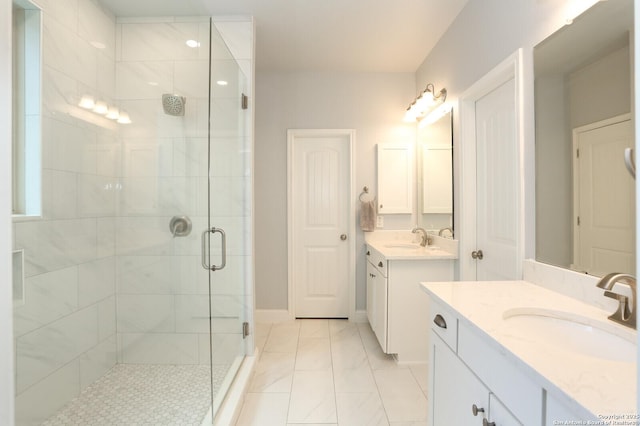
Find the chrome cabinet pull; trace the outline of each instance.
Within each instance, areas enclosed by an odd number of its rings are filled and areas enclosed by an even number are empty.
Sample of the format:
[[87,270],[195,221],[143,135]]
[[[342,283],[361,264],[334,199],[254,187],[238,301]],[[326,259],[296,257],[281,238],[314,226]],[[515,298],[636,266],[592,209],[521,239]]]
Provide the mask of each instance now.
[[347,235],[345,234],[341,234],[340,239],[343,241],[347,240]]
[[378,263],[378,267],[383,267],[383,263],[381,261]]
[[[212,227],[212,228],[204,230],[201,237],[201,248],[202,264],[203,268],[208,270],[215,271],[223,269],[226,265],[226,234],[223,229],[219,228]],[[208,265],[206,253],[207,253],[207,238],[208,234],[213,234],[218,233],[221,235],[221,265]]]
[[482,250],[476,250],[478,251],[473,251],[471,254],[472,258],[475,259],[482,260],[484,255],[483,254]]
[[447,325],[445,319],[439,314],[437,314],[434,318],[433,322],[439,327],[445,329],[447,328]]
[[489,422],[485,417],[483,420],[483,426],[496,426],[496,423],[494,422]]

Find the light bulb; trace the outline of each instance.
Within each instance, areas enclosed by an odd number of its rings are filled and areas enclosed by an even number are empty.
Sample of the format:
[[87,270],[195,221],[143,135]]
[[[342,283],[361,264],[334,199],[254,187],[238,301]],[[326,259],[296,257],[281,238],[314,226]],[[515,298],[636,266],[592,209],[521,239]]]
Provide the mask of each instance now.
[[123,124],[129,124],[133,121],[131,121],[129,116],[127,112],[121,111],[117,120],[118,123]]
[[103,115],[107,114],[108,110],[108,107],[106,103],[102,101],[98,101],[97,103],[96,101],[94,108],[93,107],[93,112]]
[[118,108],[114,107],[109,107],[107,112],[106,114],[106,118],[114,120],[117,120],[119,117],[119,112]]
[[89,95],[83,95],[78,105],[83,108],[88,109],[93,109],[95,105],[95,101],[93,97]]

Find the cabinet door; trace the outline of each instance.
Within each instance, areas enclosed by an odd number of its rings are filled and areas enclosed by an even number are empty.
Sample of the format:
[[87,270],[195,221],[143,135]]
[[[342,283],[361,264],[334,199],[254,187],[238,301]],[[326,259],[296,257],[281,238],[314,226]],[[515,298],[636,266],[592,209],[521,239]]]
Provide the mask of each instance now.
[[[488,414],[489,402],[489,391],[477,378],[457,357],[432,329],[430,333],[432,348],[430,372],[432,385],[430,403],[430,414],[431,426],[470,426],[483,424],[484,414]],[[473,415],[472,408],[474,404],[480,410],[476,416]]]
[[409,214],[413,212],[413,200],[414,196],[413,189],[414,176],[413,171],[413,145],[408,143],[387,143],[383,144],[378,144],[377,159],[378,209],[378,214]]
[[376,328],[376,314],[375,310],[376,306],[375,300],[376,302],[375,284],[374,279],[377,272],[375,268],[371,263],[367,261],[367,273],[366,286],[367,308],[366,308],[368,320],[373,331],[375,332]]
[[376,270],[373,280],[374,292],[375,317],[376,329],[374,330],[383,351],[388,354],[387,345],[388,315],[387,294],[387,278],[383,276],[380,272]]
[[522,423],[517,420],[497,398],[494,394],[490,394],[489,409],[489,420],[497,426],[522,426]]

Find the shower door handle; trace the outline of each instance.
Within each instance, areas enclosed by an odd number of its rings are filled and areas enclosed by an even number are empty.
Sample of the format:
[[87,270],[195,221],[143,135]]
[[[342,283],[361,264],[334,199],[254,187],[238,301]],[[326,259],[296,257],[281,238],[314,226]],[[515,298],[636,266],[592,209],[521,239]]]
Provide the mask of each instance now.
[[[226,265],[226,235],[223,229],[213,227],[204,231],[203,231],[201,239],[202,245],[201,250],[202,260],[202,264],[203,268],[211,271],[215,271],[223,269]],[[214,234],[218,232],[221,236],[221,265],[209,265],[207,262],[207,255],[206,257],[208,243],[207,243],[210,238],[210,234]]]

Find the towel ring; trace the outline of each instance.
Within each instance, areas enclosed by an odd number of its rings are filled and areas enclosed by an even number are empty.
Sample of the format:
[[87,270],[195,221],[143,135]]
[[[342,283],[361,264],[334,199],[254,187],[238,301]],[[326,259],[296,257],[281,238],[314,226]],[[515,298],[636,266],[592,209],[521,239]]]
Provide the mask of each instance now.
[[365,187],[364,185],[363,190],[360,194],[359,197],[360,202],[365,202],[367,201],[363,199],[363,196],[369,193],[369,189],[366,185]]

